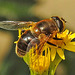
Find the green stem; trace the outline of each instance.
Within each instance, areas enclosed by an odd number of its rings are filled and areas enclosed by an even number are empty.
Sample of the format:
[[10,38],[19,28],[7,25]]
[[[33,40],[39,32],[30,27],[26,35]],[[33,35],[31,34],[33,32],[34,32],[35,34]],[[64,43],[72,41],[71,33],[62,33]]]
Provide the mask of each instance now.
[[57,55],[54,61],[52,63],[52,60],[50,66],[49,71],[49,75],[54,75],[57,67],[58,65],[62,60],[62,59]]

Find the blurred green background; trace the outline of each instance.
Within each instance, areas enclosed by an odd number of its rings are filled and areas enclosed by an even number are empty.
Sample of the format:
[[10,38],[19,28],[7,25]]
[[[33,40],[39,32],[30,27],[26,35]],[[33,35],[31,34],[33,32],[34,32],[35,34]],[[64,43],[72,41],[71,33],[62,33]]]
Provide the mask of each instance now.
[[[74,32],[75,32],[75,20],[74,22],[75,18],[75,13],[74,15],[75,9],[74,11],[75,5],[75,1],[71,0],[57,0],[59,1],[51,0],[0,0],[0,21],[8,20],[12,20],[17,21],[15,20],[22,21],[38,21],[42,19],[50,18],[52,16],[56,15],[62,17],[66,19],[68,24],[66,27],[67,28]],[[2,29],[0,29],[0,75],[29,75],[29,70],[28,66],[24,63],[23,59],[18,57],[15,52],[15,46],[14,41],[15,41],[19,38],[17,37],[18,35],[18,31],[10,31]],[[61,62],[56,71],[56,75],[75,75],[75,53],[69,52],[70,51],[65,51],[66,60]]]

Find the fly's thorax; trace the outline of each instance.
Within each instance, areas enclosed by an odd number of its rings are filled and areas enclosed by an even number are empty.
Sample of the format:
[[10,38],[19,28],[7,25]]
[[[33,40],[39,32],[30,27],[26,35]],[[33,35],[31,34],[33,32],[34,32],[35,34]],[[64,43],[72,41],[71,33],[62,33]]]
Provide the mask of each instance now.
[[49,19],[45,19],[45,20],[40,21],[35,24],[34,27],[31,28],[31,31],[33,35],[37,37],[42,33],[48,36],[49,36],[49,35],[54,33],[54,31],[59,31],[59,30],[56,24],[53,20]]

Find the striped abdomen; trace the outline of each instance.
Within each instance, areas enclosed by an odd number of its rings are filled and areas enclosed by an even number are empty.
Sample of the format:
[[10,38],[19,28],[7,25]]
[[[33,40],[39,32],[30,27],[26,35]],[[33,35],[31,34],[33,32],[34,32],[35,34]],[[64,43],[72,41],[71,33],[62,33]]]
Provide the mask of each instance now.
[[27,47],[29,43],[34,37],[30,31],[28,31],[24,32],[21,36],[21,37],[18,41],[16,45],[16,51],[17,55],[21,57],[25,55],[26,53]]

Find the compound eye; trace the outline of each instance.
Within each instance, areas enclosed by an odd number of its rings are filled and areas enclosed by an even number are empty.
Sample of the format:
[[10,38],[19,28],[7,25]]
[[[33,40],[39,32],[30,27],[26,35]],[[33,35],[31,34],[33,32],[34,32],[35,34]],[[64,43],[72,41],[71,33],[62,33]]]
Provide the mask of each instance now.
[[60,32],[62,32],[64,29],[64,25],[62,20],[57,16],[52,16],[54,17],[51,17],[56,23],[58,27]]
[[52,16],[51,18],[55,20],[59,19],[58,18],[57,16]]

